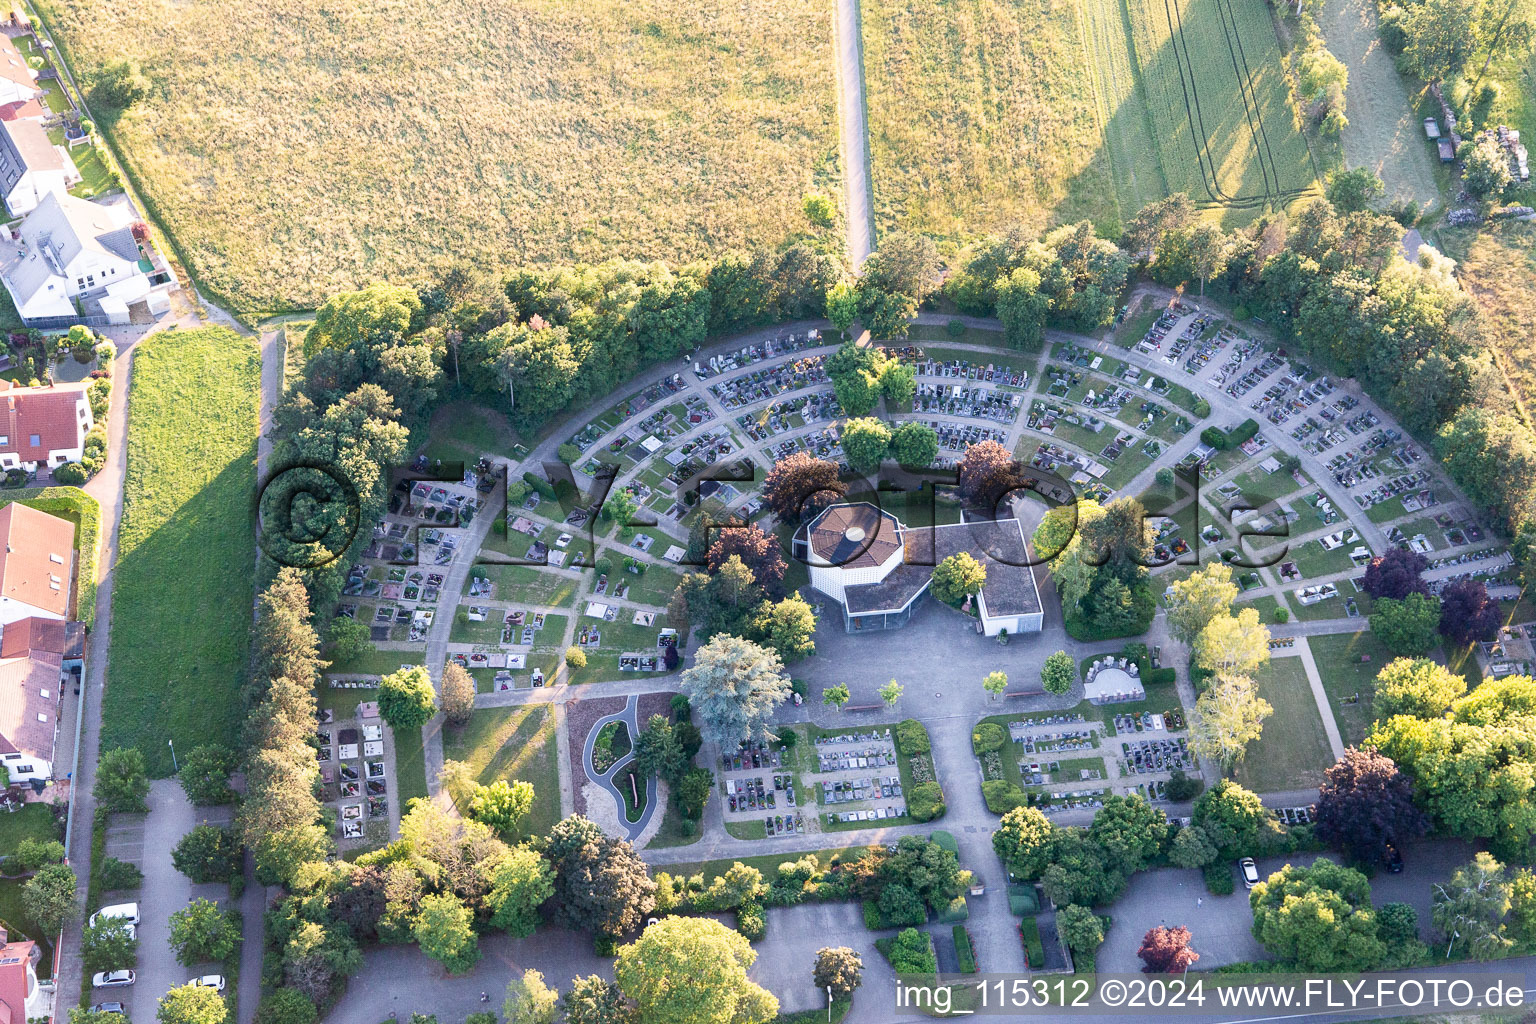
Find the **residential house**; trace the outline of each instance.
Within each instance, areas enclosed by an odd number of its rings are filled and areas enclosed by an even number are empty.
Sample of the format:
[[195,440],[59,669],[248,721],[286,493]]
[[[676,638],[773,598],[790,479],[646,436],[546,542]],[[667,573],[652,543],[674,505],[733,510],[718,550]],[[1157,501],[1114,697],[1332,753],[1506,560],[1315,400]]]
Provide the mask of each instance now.
[[61,146],[54,145],[39,122],[31,119],[0,119],[0,193],[11,216],[22,216],[36,209],[44,197],[51,193],[64,193],[82,179],[73,162]]
[[51,469],[69,461],[81,461],[86,434],[95,425],[85,383],[60,384],[29,388],[10,382],[0,381],[0,470],[23,468],[34,473],[41,465]]
[[44,91],[38,84],[38,72],[31,68],[12,40],[0,34],[0,105],[22,103],[42,97]]
[[51,1019],[54,1001],[51,991],[41,988],[34,967],[40,960],[41,952],[31,940],[9,941],[4,928],[0,926],[0,1024],[22,1024],[35,1019]]
[[126,204],[98,204],[55,191],[43,197],[36,209],[24,219],[8,244],[0,241],[0,275],[22,320],[32,326],[56,328],[80,321],[76,303],[98,305],[110,323],[128,323],[128,305],[145,299],[151,311],[167,307],[163,287],[154,291],[149,278],[150,263],[141,254],[135,231],[140,222]]
[[31,617],[64,620],[69,616],[75,526],[68,521],[37,510],[17,501],[0,508],[0,607],[0,627]]

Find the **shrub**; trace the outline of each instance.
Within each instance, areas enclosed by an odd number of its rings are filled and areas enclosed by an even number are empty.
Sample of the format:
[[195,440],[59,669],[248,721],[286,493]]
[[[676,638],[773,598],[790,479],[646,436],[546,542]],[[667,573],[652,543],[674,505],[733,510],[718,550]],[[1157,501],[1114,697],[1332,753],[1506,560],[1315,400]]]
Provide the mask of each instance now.
[[1279,624],[1287,623],[1290,617],[1290,613],[1288,609],[1284,607],[1277,607],[1273,613],[1273,621]]
[[964,895],[959,895],[950,900],[946,906],[935,914],[936,919],[943,923],[962,922],[969,919],[969,910],[968,903]]
[[1200,397],[1195,403],[1193,411],[1193,415],[1198,419],[1203,419],[1210,416],[1212,411],[1208,401]]
[[763,907],[756,902],[745,902],[737,909],[737,931],[750,941],[757,941],[763,938],[766,933],[766,917]]
[[53,476],[56,483],[67,486],[79,486],[84,484],[88,477],[86,470],[80,463],[72,462],[66,462],[53,470]]
[[1181,802],[1194,799],[1203,790],[1204,784],[1202,779],[1189,777],[1184,772],[1176,770],[1172,774],[1167,786],[1167,795],[1170,800],[1177,802]]
[[1235,888],[1232,866],[1224,860],[1208,866],[1203,869],[1203,878],[1208,891],[1214,895],[1229,895],[1233,893]]
[[907,719],[898,724],[895,731],[896,744],[901,753],[910,756],[929,753],[931,749],[931,743],[927,730],[921,722],[914,719]]
[[952,318],[947,322],[946,327],[947,333],[952,337],[958,338],[964,336],[966,329],[966,325],[960,318]]
[[97,884],[102,891],[117,891],[137,888],[142,884],[143,876],[142,871],[136,866],[109,856],[104,859],[97,870]]
[[936,782],[924,782],[914,786],[908,798],[908,808],[910,816],[917,822],[927,822],[942,816],[947,810],[940,785]]
[[573,464],[582,457],[582,450],[577,445],[569,443],[564,443],[559,446],[557,450],[557,457],[563,462],[567,464]]
[[581,669],[586,667],[587,663],[587,656],[584,650],[578,646],[572,645],[565,650],[564,658],[566,665],[573,669]]
[[985,722],[978,725],[973,732],[973,751],[978,755],[999,750],[1008,742],[1008,735],[1001,725],[991,722]]
[[1021,807],[1027,805],[1027,797],[1021,788],[1010,780],[999,779],[982,782],[982,788],[985,804],[990,812],[1001,815],[1017,807]]
[[291,988],[276,988],[263,998],[257,1010],[256,1024],[315,1024],[318,1014],[315,1004],[303,993]]
[[976,973],[978,969],[972,944],[968,932],[962,924],[955,924],[952,930],[956,951],[959,969],[961,973],[970,974]]

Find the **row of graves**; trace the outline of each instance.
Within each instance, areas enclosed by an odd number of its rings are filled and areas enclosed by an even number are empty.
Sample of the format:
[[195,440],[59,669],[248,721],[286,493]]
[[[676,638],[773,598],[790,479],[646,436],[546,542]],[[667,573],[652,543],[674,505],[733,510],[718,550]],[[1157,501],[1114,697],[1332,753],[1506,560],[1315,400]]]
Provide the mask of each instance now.
[[830,386],[830,381],[824,367],[824,356],[810,355],[768,368],[755,370],[709,385],[709,390],[727,411],[751,406],[796,391],[819,386]]
[[650,385],[621,402],[598,419],[587,424],[567,441],[585,453],[615,428],[689,388],[690,384],[681,374],[674,374]]
[[[1315,424],[1314,430],[1320,429],[1327,436],[1335,433],[1331,426],[1325,427],[1316,423],[1313,413],[1329,408],[1331,404],[1327,400],[1336,388],[1326,375],[1315,378],[1311,369],[1294,364],[1282,379],[1266,389],[1260,398],[1251,404],[1252,409],[1275,425],[1282,425],[1298,415]],[[1330,439],[1329,446],[1340,442]]]
[[[1066,712],[1017,719],[1009,723],[1009,738],[1023,749],[1016,766],[1021,785],[1046,813],[1099,807],[1112,789],[1097,755],[1101,723],[1087,721],[1081,714]],[[1101,767],[1073,767],[1073,762],[1093,764]]]
[[[1225,385],[1230,380],[1241,379],[1241,368],[1245,363],[1264,352],[1262,343],[1255,339],[1234,335],[1232,346],[1225,361],[1209,378],[1209,382],[1218,386]],[[1221,333],[1226,334],[1231,329],[1224,327]]]
[[1496,678],[1512,675],[1530,675],[1536,663],[1536,622],[1503,626],[1494,640],[1480,643],[1479,647],[1484,674]]
[[736,418],[736,424],[752,442],[763,442],[781,434],[800,429],[810,424],[837,419],[843,415],[842,409],[834,393],[828,389],[776,402],[761,410],[742,414]]
[[[1169,346],[1162,356],[1164,363],[1177,364],[1193,348],[1200,342],[1207,329],[1216,319],[1214,314],[1198,312],[1187,321],[1173,338]],[[1192,375],[1196,370],[1186,368]]]
[[1138,352],[1148,354],[1161,349],[1162,343],[1183,318],[1194,311],[1181,302],[1175,301],[1165,308],[1155,321],[1150,325],[1135,347]]
[[894,353],[903,360],[912,362],[915,375],[921,377],[958,380],[1023,390],[1029,386],[1029,376],[1028,371],[993,363],[982,364],[960,359],[941,361],[930,359],[922,355],[920,351],[911,356],[903,354],[912,350]]
[[846,462],[840,440],[840,432],[835,423],[826,427],[795,435],[763,449],[763,453],[774,463],[798,452],[807,452],[815,457],[845,466]]
[[1229,371],[1225,369],[1213,381],[1219,384],[1225,383],[1228,378],[1234,380],[1225,387],[1226,393],[1233,398],[1242,398],[1255,389],[1263,385],[1269,377],[1286,365],[1286,360],[1276,352],[1261,350],[1264,356],[1256,364],[1245,369],[1241,366],[1234,367]]
[[1018,394],[1006,394],[995,388],[940,384],[924,381],[917,384],[913,402],[913,412],[990,420],[1011,425],[1018,417],[1023,397]]
[[[828,824],[884,821],[907,816],[906,796],[901,783],[897,752],[891,730],[887,729],[818,736],[815,751],[822,806]],[[914,779],[918,777],[918,758],[913,758]],[[931,776],[931,763],[924,761],[927,771]]]
[[1187,333],[1198,326],[1199,330],[1195,332],[1188,345],[1184,365],[1185,372],[1192,376],[1204,370],[1221,350],[1236,341],[1245,340],[1229,327],[1224,325],[1213,335],[1205,336],[1205,329],[1212,320],[1207,314],[1196,317],[1183,333]]
[[1432,592],[1438,593],[1447,585],[1460,579],[1486,579],[1500,576],[1515,566],[1514,555],[1505,547],[1497,546],[1431,559],[1425,575]]
[[1072,483],[1081,486],[1091,485],[1101,480],[1108,473],[1108,468],[1085,455],[1051,442],[1042,442],[1028,461],[1035,468],[1068,476]]
[[762,821],[766,836],[805,834],[806,825],[796,792],[796,776],[784,766],[780,748],[759,742],[743,745],[734,753],[720,757],[725,820],[740,822]]
[[488,669],[493,671],[492,684],[493,691],[501,691],[542,687],[546,681],[542,669],[536,668],[526,675],[528,654],[524,652],[513,652],[487,645],[469,645],[467,649],[456,649],[462,645],[452,645],[448,660],[468,670]]
[[702,381],[765,361],[819,346],[823,343],[820,330],[814,328],[804,332],[787,332],[760,343],[745,346],[740,349],[711,356],[707,361],[694,361],[694,374]]
[[607,443],[605,459],[589,458],[581,467],[581,472],[594,478],[602,469],[604,462],[612,461],[607,456],[616,456],[630,464],[638,463],[653,456],[667,444],[700,426],[715,419],[716,413],[700,395],[686,395],[680,407],[675,404],[656,410],[630,426]]
[[986,441],[1003,442],[1006,437],[1006,431],[979,425],[958,424],[942,421],[928,421],[928,425],[936,432],[940,449],[955,452],[963,452],[971,446]]
[[1119,768],[1122,778],[1134,779],[1134,791],[1151,801],[1167,800],[1166,786],[1175,771],[1190,774],[1198,771],[1198,760],[1190,748],[1187,735],[1187,722],[1181,707],[1163,712],[1142,712],[1115,716],[1114,723],[1120,746]]
[[741,450],[738,442],[726,426],[718,426],[704,431],[665,454],[662,459],[667,469],[667,474],[660,485],[662,489],[656,496],[660,501],[650,501],[649,506],[676,522],[681,522],[701,498],[700,490],[691,489],[683,490],[684,485],[706,468],[722,461]]
[[357,843],[366,839],[365,830],[368,823],[378,821],[388,828],[390,780],[393,774],[393,759],[386,751],[383,725],[376,702],[361,702],[353,717],[338,721],[329,707],[321,710],[315,740],[316,753],[322,786],[322,802],[335,808],[338,839]]

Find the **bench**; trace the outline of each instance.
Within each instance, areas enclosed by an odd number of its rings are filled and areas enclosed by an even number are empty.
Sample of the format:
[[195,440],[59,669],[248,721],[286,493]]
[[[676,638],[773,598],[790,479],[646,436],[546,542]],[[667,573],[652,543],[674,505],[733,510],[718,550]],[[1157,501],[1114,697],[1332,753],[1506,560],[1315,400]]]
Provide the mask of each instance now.
[[880,704],[858,705],[847,705],[841,710],[845,711],[860,712],[885,709],[885,705],[881,702]]

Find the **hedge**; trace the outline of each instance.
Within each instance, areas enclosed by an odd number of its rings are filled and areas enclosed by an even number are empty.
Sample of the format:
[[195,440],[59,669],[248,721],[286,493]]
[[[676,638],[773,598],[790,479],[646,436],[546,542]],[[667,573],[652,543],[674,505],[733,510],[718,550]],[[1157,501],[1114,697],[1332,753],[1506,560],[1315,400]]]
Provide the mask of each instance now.
[[993,722],[983,722],[978,725],[973,732],[972,742],[974,752],[979,755],[1000,750],[1009,742],[1008,735],[1000,724]]
[[940,784],[935,781],[920,783],[914,786],[908,796],[908,806],[909,814],[915,822],[927,822],[942,816],[947,809]]
[[968,932],[962,924],[955,924],[952,930],[956,951],[959,969],[961,973],[970,974],[976,973],[978,969],[972,944]]
[[1039,911],[1039,901],[1034,885],[1011,883],[1007,891],[1010,914],[1017,916],[1033,915]]
[[1002,815],[1015,808],[1027,806],[1027,796],[1018,785],[1008,779],[983,781],[982,792],[987,809],[992,813]]
[[927,730],[923,723],[915,719],[908,719],[898,723],[895,732],[896,744],[900,752],[908,757],[931,752],[931,741]]
[[530,471],[523,473],[523,481],[544,498],[552,500],[557,500],[557,493],[553,484],[545,478]]
[[1026,952],[1028,966],[1033,969],[1044,968],[1045,960],[1043,946],[1035,917],[1027,916],[1021,920],[1020,929],[1021,942]]
[[1219,451],[1224,451],[1238,447],[1255,437],[1259,430],[1259,424],[1250,417],[1230,432],[1214,426],[1208,426],[1201,431],[1200,438],[1203,443]]

